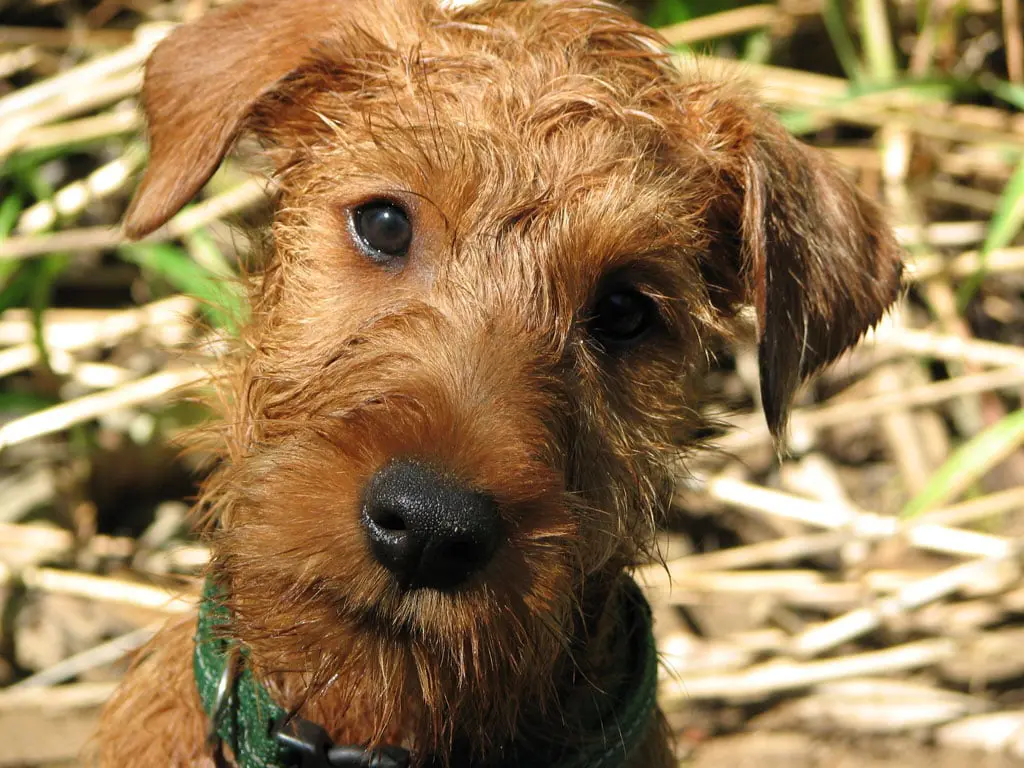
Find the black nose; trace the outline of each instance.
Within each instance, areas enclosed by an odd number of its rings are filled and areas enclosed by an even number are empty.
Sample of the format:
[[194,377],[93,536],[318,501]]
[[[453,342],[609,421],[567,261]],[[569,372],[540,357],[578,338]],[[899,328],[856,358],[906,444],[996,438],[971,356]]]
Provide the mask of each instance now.
[[499,544],[501,527],[497,504],[492,497],[466,487],[425,465],[410,461],[395,461],[384,466],[371,479],[364,492],[362,518],[373,553],[377,560],[393,574],[404,588],[450,589],[458,585],[489,562]]

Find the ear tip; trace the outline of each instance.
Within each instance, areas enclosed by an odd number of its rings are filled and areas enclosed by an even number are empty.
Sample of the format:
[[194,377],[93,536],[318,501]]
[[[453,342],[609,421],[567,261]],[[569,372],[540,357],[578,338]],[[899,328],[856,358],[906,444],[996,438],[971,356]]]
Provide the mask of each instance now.
[[775,443],[779,443],[783,438],[785,434],[788,421],[788,408],[782,407],[780,401],[763,401],[763,408],[765,419],[772,438]]
[[168,222],[188,200],[191,196],[191,188],[183,190],[173,186],[174,179],[169,179],[162,172],[162,163],[152,161],[146,171],[123,218],[122,229],[130,239],[139,239],[148,235]]
[[135,226],[127,222],[122,224],[121,230],[125,237],[129,241],[139,241],[156,229],[155,228],[147,229],[143,227]]
[[122,220],[122,230],[129,239],[138,240],[154,232],[168,222],[181,206],[172,201],[165,195],[156,194],[145,181],[137,190]]
[[144,196],[140,191],[133,199],[122,221],[122,230],[127,238],[131,240],[138,240],[150,234],[161,226],[167,220],[155,214],[153,210],[144,204]]

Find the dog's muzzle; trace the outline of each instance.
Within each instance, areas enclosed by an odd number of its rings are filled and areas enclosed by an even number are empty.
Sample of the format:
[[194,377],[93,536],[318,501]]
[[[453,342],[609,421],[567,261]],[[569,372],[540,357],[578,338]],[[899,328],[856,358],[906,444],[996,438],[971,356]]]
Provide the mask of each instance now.
[[501,520],[497,501],[487,494],[468,487],[422,463],[402,460],[389,463],[374,474],[363,495],[362,522],[372,552],[377,561],[390,571],[403,589],[431,588],[441,590],[453,589],[484,568],[491,560],[501,541]]

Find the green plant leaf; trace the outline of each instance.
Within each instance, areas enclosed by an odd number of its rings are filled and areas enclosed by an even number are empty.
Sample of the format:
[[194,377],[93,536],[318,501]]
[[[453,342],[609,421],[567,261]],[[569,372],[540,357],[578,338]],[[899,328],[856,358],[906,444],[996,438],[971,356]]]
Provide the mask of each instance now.
[[900,514],[901,518],[910,519],[954,499],[992,468],[1014,452],[1024,443],[1024,407],[1008,415],[958,448],[948,460],[933,473],[927,484],[903,509]]

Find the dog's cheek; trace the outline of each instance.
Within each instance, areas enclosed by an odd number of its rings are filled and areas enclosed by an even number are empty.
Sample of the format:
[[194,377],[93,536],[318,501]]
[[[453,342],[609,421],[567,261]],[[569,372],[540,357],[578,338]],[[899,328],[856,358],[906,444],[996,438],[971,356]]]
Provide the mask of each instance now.
[[581,533],[587,540],[582,549],[590,573],[611,562],[630,563],[650,545],[658,519],[667,512],[672,496],[671,466],[678,458],[680,449],[703,422],[699,410],[703,368],[695,364],[684,343],[676,339],[641,345],[619,359],[594,360],[580,378],[579,402],[587,404],[577,410],[570,471],[571,489],[584,500],[586,508]]
[[359,585],[373,586],[375,570],[359,520],[360,496],[368,466],[364,466],[366,458],[355,454],[345,455],[337,449],[318,441],[314,451],[296,441],[246,460],[238,473],[237,494],[232,510],[232,523],[221,537],[224,555],[247,559],[250,566],[281,584],[284,590],[296,594],[323,585],[358,593]]

